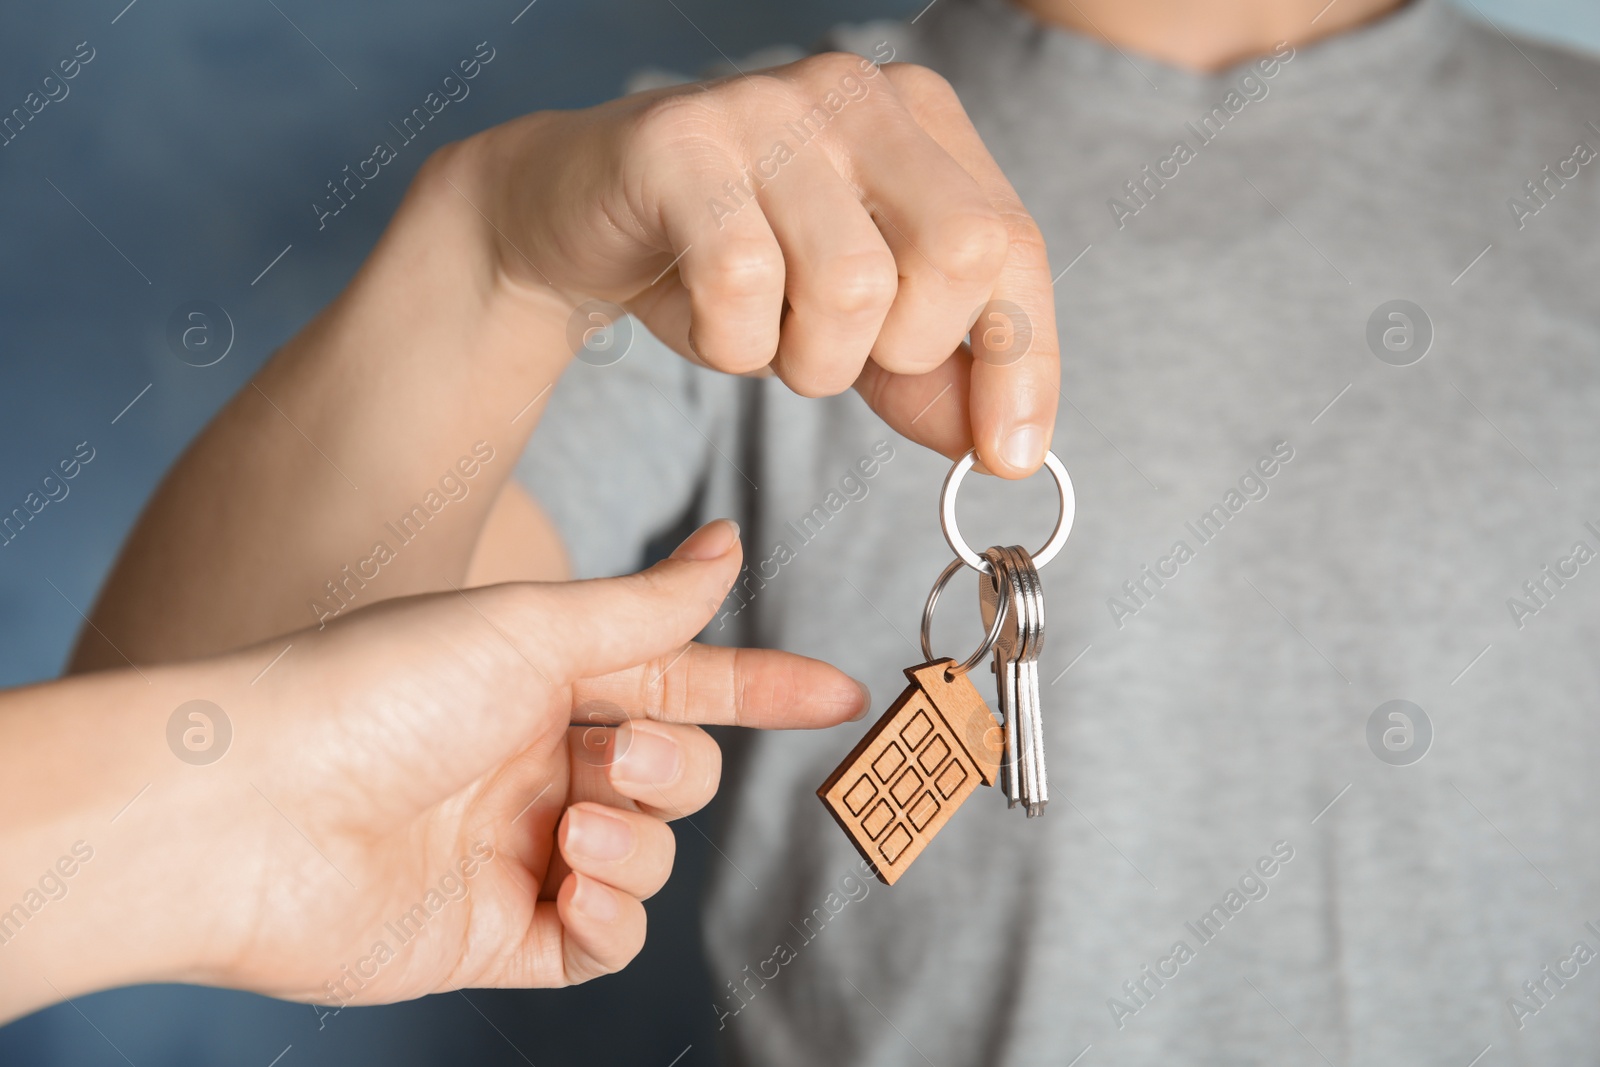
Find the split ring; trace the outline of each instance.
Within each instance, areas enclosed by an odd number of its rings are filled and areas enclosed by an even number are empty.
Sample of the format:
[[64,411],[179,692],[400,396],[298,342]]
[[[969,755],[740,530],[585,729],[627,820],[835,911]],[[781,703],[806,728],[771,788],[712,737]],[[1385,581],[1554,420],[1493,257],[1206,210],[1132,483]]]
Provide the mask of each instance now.
[[[962,563],[983,573],[989,573],[990,565],[968,545],[958,529],[955,512],[956,497],[960,483],[977,461],[976,449],[968,451],[952,468],[943,484],[940,500],[940,521],[945,538]],[[1053,559],[1066,542],[1075,518],[1075,496],[1071,480],[1064,466],[1052,450],[1046,453],[1044,464],[1054,478],[1059,492],[1061,507],[1055,528],[1045,545],[1032,555],[1034,565],[1041,568]]]
[[[1009,608],[1010,596],[1009,583],[1001,582],[999,586],[999,598],[994,621],[980,646],[967,660],[948,669],[950,673],[966,673],[990,653],[1004,625]],[[923,612],[920,635],[922,652],[928,662],[934,661],[935,657],[931,648],[931,624],[936,605],[948,581],[965,564],[960,558],[951,561],[943,570],[931,589]]]

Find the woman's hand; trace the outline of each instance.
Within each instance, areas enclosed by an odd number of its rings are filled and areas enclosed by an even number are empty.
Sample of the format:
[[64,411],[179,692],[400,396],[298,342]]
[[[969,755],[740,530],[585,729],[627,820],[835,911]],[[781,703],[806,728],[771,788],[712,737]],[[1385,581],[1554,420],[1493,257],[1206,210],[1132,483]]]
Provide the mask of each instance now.
[[[78,838],[92,848],[64,899],[28,921],[6,944],[0,1008],[29,1006],[17,983],[46,999],[130,981],[185,980],[237,987],[329,1006],[390,1001],[466,986],[562,986],[619,969],[639,951],[646,933],[643,904],[669,876],[675,840],[665,821],[696,811],[713,796],[721,770],[718,746],[694,722],[790,729],[829,726],[866,712],[862,686],[829,665],[786,653],[691,644],[739,572],[737,528],[722,520],[701,529],[660,565],[626,578],[567,584],[514,584],[392,601],[234,655],[147,671],[148,685],[130,672],[96,674],[37,692],[80,691],[42,717],[0,703],[0,803],[23,816],[0,836],[18,883]],[[221,707],[232,732],[225,755],[211,764],[185,761],[169,745],[219,743],[217,715],[193,720],[188,742],[169,741],[174,708],[197,698]]]

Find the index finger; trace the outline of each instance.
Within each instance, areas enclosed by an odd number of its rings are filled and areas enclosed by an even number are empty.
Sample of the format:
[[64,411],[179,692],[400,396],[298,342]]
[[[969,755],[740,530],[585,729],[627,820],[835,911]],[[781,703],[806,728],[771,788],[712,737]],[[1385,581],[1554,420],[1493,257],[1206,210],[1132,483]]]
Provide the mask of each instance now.
[[972,439],[985,466],[994,473],[1017,479],[1038,469],[1051,442],[1059,398],[1060,360],[1052,280],[1043,236],[975,130],[952,88],[941,76],[923,67],[892,63],[882,68],[922,128],[976,180],[1004,221],[1009,238],[1007,255],[991,298],[983,309],[974,309],[969,405]]
[[850,676],[820,660],[775,650],[730,648],[691,643],[655,660],[602,676],[573,682],[573,709],[583,709],[587,722],[598,722],[596,709],[610,709],[616,721],[645,717],[662,722],[741,726],[768,729],[810,729],[832,726],[862,716],[870,707],[870,693]]

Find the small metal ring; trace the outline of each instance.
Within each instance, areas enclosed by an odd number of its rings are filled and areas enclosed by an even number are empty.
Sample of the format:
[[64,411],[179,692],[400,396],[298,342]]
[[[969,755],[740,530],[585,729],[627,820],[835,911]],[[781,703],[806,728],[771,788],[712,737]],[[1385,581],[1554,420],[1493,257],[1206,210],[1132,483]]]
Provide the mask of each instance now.
[[[967,544],[958,529],[955,513],[957,491],[962,480],[978,461],[976,449],[968,451],[952,468],[942,485],[940,501],[940,521],[945,538],[960,560],[970,567],[983,573],[989,573],[989,564]],[[1041,568],[1051,561],[1064,545],[1071,530],[1075,515],[1075,495],[1071,480],[1064,466],[1053,451],[1048,451],[1044,463],[1056,481],[1061,500],[1061,508],[1055,528],[1045,545],[1031,556],[1036,568]]]
[[[1004,625],[1010,602],[1009,583],[1000,582],[999,587],[999,597],[994,622],[978,649],[964,662],[948,669],[950,673],[961,674],[970,670],[991,651]],[[935,658],[931,648],[931,624],[936,605],[940,596],[951,577],[965,564],[959,557],[946,566],[930,591],[923,613],[920,636],[922,651],[927,661],[932,662]]]

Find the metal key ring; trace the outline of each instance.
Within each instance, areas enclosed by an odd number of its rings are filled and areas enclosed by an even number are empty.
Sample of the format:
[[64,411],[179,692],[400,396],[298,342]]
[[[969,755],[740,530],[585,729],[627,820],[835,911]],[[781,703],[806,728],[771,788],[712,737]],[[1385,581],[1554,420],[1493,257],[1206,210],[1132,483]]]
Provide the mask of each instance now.
[[[959,674],[968,672],[991,651],[1005,623],[1010,604],[1010,592],[1008,583],[999,583],[999,597],[994,622],[978,649],[963,663],[950,667],[947,673]],[[922,651],[927,661],[932,662],[935,658],[931,648],[931,624],[937,602],[949,580],[965,564],[960,558],[951,561],[944,569],[930,591],[923,613],[920,634]]]
[[[983,573],[990,573],[990,565],[966,543],[958,528],[955,513],[955,503],[960,482],[978,461],[975,449],[965,454],[952,468],[943,484],[940,500],[940,521],[945,538],[962,563]],[[1031,556],[1036,568],[1041,568],[1051,561],[1064,545],[1072,528],[1075,515],[1075,495],[1071,480],[1064,466],[1053,451],[1048,451],[1044,463],[1056,481],[1061,501],[1061,508],[1055,528],[1045,545]]]

